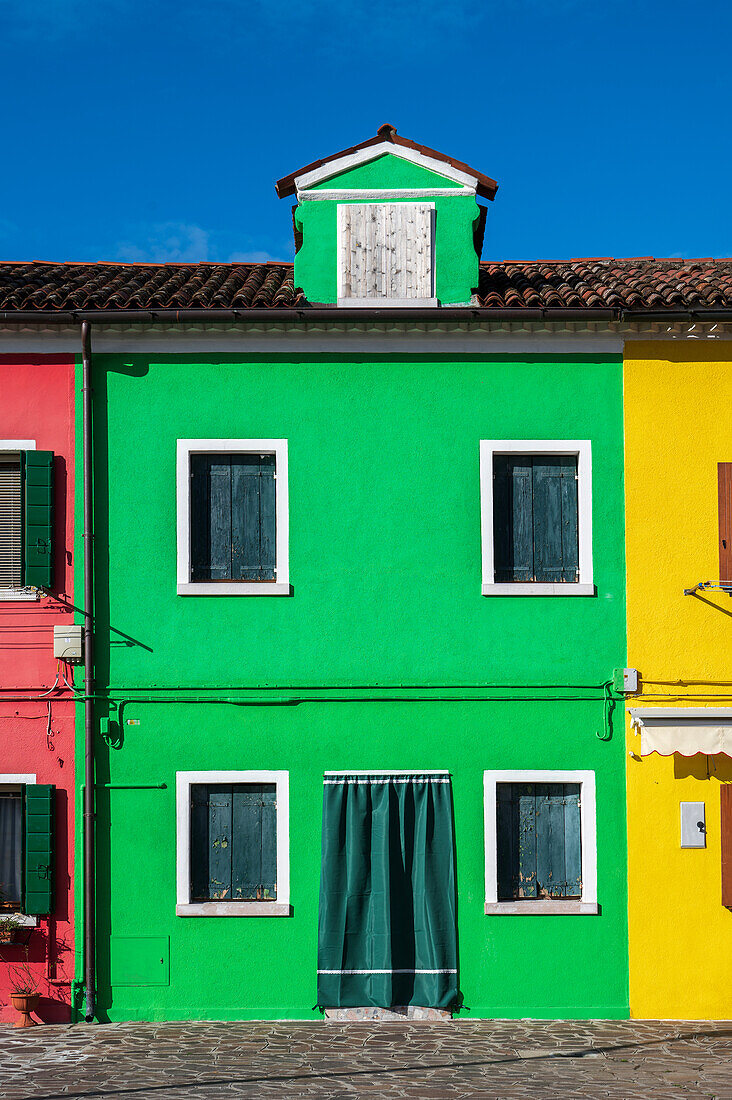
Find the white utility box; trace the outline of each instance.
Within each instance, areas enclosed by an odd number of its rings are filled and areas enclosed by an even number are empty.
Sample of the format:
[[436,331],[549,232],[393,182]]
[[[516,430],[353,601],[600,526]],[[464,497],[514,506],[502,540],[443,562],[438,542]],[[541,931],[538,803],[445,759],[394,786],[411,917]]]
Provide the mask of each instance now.
[[705,802],[680,802],[681,838],[681,848],[706,848]]
[[66,626],[54,625],[54,657],[72,663],[77,663],[83,661],[83,629],[81,625],[70,624]]

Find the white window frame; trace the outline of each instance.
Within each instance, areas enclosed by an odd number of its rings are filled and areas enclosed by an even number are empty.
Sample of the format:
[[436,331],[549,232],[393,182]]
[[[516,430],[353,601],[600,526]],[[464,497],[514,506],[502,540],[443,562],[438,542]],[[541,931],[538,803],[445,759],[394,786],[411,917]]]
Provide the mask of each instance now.
[[[365,204],[361,202],[339,202],[337,206],[337,236],[336,251],[338,295],[337,300],[338,307],[359,308],[414,308],[435,307],[439,304],[435,295],[437,283],[435,234],[435,203],[425,201],[420,198],[413,198],[411,202],[430,207],[431,213],[431,230],[430,237],[431,259],[431,295],[418,298],[358,297],[347,297],[343,294],[345,279],[345,273],[341,263],[342,248],[343,218],[341,211],[351,206]],[[380,200],[372,205],[392,205],[389,200],[378,195]]]
[[[485,915],[524,915],[528,914],[565,915],[589,915],[598,913],[597,892],[596,792],[594,771],[526,770],[486,770],[484,774],[485,885]],[[580,811],[582,890],[581,899],[529,899],[505,901],[498,901],[497,802],[497,783],[556,783],[580,785]]]
[[[482,543],[482,594],[486,596],[594,596],[592,541],[592,457],[590,440],[480,440],[480,453],[481,531]],[[562,456],[577,456],[578,485],[579,581],[562,583],[532,582],[495,582],[493,473],[493,455]]]
[[[176,915],[183,917],[231,917],[290,916],[289,797],[289,771],[222,771],[188,771],[176,773],[176,864],[177,894]],[[193,903],[190,898],[190,868],[191,846],[190,817],[190,787],[197,784],[276,784],[277,896],[276,901],[252,900]]]
[[[7,787],[14,787],[30,785],[35,785],[37,781],[36,773],[0,773],[0,788]],[[38,916],[28,915],[18,911],[9,911],[9,915],[11,915],[13,920],[25,927],[36,927],[38,924]],[[24,448],[25,449],[35,449],[36,446]],[[0,450],[7,448],[0,446]]]
[[[178,439],[177,447],[177,594],[184,596],[257,596],[290,595],[289,564],[288,444],[286,439]],[[192,582],[191,577],[191,510],[190,487],[190,455],[199,453],[208,454],[225,453],[266,454],[275,455],[276,580],[257,582],[239,581],[211,582]]]
[[[0,602],[9,601],[36,601],[40,599],[40,593],[38,589],[30,586],[24,586],[17,588],[0,588]],[[0,439],[0,452],[16,452],[28,450],[37,450],[36,440],[6,440]]]

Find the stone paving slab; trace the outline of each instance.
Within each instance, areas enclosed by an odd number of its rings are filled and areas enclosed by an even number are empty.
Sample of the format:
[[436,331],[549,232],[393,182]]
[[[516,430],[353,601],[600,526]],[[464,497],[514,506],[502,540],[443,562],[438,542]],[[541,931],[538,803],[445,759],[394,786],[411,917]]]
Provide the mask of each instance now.
[[127,1100],[230,1100],[234,1097],[326,1097],[337,1100],[365,1097],[422,1098],[480,1097],[489,1100],[559,1099],[670,1100],[697,1097],[707,1100],[732,1100],[732,1022],[571,1021],[482,1021],[466,1019],[445,1023],[416,1022],[145,1023],[47,1026],[23,1031],[0,1027],[0,1099],[5,1100],[59,1100],[109,1098]]

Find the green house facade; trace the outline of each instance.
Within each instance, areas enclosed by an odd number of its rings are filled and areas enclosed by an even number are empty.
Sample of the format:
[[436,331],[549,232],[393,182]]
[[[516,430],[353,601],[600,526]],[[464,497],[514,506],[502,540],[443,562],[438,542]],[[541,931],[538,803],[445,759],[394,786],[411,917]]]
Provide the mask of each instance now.
[[[228,294],[231,315],[170,317],[175,300],[92,344],[95,664],[94,670],[96,1015],[100,1020],[306,1018],[378,1009],[509,1017],[622,1017],[628,1015],[624,751],[613,723],[613,669],[625,665],[622,355],[605,337],[518,333],[480,319],[481,237],[494,181],[400,137],[388,126],[374,140],[279,181],[279,193],[296,196],[294,273],[287,265],[202,265],[211,310]],[[77,825],[77,923],[83,935],[83,825]],[[84,722],[79,708],[76,772],[83,784]],[[76,559],[81,563],[82,501],[78,493]],[[76,1010],[83,1016],[80,950]]]

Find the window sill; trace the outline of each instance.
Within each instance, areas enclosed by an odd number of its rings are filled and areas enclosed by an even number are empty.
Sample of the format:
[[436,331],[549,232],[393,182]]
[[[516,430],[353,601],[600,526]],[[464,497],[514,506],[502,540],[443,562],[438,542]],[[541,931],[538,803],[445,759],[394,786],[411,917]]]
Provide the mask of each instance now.
[[37,588],[6,588],[0,589],[0,601],[35,601],[39,600],[41,594]]
[[518,582],[514,583],[482,583],[482,595],[487,596],[596,596],[596,590],[594,584],[580,583],[545,583]]
[[176,915],[183,917],[288,917],[292,915],[292,908],[289,903],[260,901],[242,901],[240,902],[217,902],[177,904],[176,909]]
[[486,915],[597,915],[599,911],[598,904],[573,900],[552,900],[539,899],[516,902],[509,901],[497,902],[485,902],[484,911]]
[[34,915],[27,915],[14,910],[0,910],[0,918],[5,917],[9,917],[19,925],[25,928],[28,927],[34,928],[38,926],[38,917]]
[[266,582],[200,582],[178,583],[177,588],[177,594],[181,596],[289,596],[292,592],[290,584],[282,582]]

